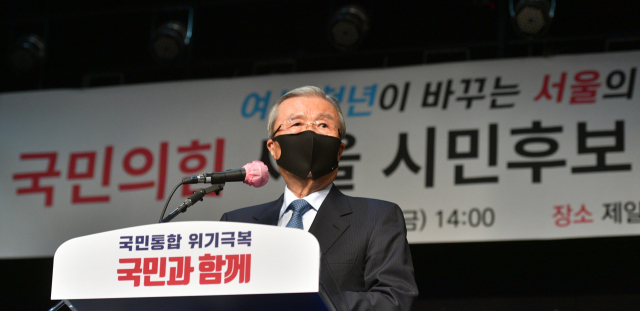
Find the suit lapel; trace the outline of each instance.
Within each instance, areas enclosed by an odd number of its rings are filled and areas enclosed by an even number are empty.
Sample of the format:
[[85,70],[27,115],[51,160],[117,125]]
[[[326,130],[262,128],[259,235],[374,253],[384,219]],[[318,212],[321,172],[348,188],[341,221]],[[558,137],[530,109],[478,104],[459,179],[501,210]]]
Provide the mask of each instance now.
[[271,204],[266,208],[261,210],[255,213],[253,217],[258,224],[273,225],[277,225],[279,218],[279,214],[283,203],[284,193],[279,199],[267,204]]
[[344,195],[333,185],[328,195],[323,202],[309,230],[318,240],[322,254],[324,254],[335,242],[349,226],[349,223],[342,217],[352,213],[346,196]]

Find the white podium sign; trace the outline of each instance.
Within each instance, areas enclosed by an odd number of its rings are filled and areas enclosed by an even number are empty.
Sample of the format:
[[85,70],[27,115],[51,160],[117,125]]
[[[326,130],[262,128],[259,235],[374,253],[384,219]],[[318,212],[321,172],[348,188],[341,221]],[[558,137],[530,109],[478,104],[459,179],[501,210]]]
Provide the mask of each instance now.
[[88,299],[154,297],[205,296],[297,293],[317,293],[319,289],[320,251],[318,241],[309,233],[301,230],[271,226],[226,222],[203,222],[199,221],[156,224],[122,229],[71,239],[60,246],[55,253],[51,299]]

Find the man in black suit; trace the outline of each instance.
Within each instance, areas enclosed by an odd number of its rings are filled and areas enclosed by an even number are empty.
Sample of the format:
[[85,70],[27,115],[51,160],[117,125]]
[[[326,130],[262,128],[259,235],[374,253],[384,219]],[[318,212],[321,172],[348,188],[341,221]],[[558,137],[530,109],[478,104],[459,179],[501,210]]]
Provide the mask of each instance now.
[[326,95],[320,88],[307,86],[295,89],[282,96],[276,103],[269,114],[268,131],[270,138],[267,143],[267,147],[274,158],[286,183],[285,193],[275,201],[230,212],[223,215],[221,220],[293,227],[307,230],[318,239],[323,258],[328,264],[330,271],[321,270],[321,280],[326,280],[327,275],[332,275],[350,310],[410,310],[413,299],[418,295],[402,210],[395,204],[380,200],[352,197],[342,194],[332,183],[337,175],[339,160],[345,146],[341,141],[345,134],[346,127],[340,107],[333,97]]

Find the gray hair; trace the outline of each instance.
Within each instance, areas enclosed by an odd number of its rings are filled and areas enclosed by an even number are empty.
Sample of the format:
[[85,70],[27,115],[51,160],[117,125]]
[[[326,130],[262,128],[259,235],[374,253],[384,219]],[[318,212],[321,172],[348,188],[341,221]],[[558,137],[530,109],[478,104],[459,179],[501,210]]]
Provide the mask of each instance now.
[[271,109],[269,113],[267,126],[269,138],[274,138],[276,129],[274,128],[278,113],[278,109],[280,104],[287,99],[297,97],[316,97],[324,99],[331,103],[337,111],[339,119],[339,135],[341,139],[344,139],[346,132],[346,126],[343,115],[338,102],[333,96],[328,95],[320,88],[313,86],[303,86],[290,91],[279,98]]

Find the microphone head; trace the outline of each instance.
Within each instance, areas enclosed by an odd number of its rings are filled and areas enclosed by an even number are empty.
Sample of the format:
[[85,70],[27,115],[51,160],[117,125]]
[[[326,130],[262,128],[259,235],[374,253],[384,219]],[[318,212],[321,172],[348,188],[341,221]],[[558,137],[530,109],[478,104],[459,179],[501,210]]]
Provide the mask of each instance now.
[[268,168],[263,162],[259,161],[254,161],[242,166],[246,173],[245,176],[244,183],[257,188],[263,186],[267,183],[269,179],[269,175]]

